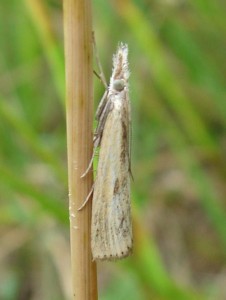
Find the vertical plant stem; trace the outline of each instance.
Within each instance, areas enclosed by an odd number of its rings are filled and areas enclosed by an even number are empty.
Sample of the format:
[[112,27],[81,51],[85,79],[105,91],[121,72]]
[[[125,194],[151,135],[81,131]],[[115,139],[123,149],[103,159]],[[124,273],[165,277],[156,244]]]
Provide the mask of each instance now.
[[78,0],[64,0],[64,20],[65,42],[66,78],[66,99],[67,133],[68,161],[70,216],[71,259],[72,269],[73,299],[80,300],[89,300],[97,299],[96,270],[96,265],[92,260],[90,244],[90,239],[91,201],[80,211],[77,209],[82,205],[91,189],[93,179],[90,171],[85,178],[81,178],[89,163],[92,153],[92,126],[93,104],[92,62],[92,31],[91,8],[91,1],[87,0],[82,1]]

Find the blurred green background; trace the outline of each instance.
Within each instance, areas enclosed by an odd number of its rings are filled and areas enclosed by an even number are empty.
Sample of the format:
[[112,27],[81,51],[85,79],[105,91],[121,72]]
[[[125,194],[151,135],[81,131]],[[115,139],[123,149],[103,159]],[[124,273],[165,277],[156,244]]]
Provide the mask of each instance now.
[[[226,121],[226,2],[219,0],[152,0],[115,1],[95,0],[93,4],[93,20],[98,50],[107,78],[111,75],[113,54],[119,41],[128,43],[130,51],[129,59],[131,72],[130,87],[133,117],[133,152],[132,167],[135,180],[132,186],[132,198],[134,218],[135,248],[133,257],[116,263],[100,263],[98,267],[100,300],[147,299],[161,300],[165,299],[226,300],[226,184],[226,137],[225,133]],[[0,299],[7,300],[71,299],[70,263],[65,116],[62,1],[57,0],[2,1],[0,9],[0,143],[0,258],[1,262],[0,277]],[[95,106],[100,99],[104,90],[100,82],[94,77]]]

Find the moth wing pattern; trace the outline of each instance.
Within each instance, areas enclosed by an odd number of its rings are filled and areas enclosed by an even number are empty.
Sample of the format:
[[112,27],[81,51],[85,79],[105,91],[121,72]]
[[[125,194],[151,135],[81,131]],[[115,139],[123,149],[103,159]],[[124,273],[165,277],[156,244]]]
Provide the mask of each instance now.
[[[97,174],[94,187],[92,214],[92,226],[91,243],[93,258],[95,260],[111,260],[120,259],[127,256],[131,253],[133,240],[132,235],[131,209],[130,200],[130,178],[129,174],[130,170],[130,103],[128,93],[128,78],[129,76],[127,59],[128,49],[126,45],[120,44],[114,59],[114,65],[108,93],[108,98],[106,104],[111,108],[107,109],[104,125],[101,130],[97,132],[100,144],[99,160],[97,170]],[[120,84],[119,80],[123,80],[123,86],[115,87],[115,83]]]

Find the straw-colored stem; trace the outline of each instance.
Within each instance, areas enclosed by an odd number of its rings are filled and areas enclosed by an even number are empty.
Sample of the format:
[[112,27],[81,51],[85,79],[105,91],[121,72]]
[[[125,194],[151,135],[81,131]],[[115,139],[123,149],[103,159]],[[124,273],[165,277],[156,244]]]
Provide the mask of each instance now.
[[65,40],[66,83],[66,90],[67,136],[68,158],[69,191],[70,211],[71,255],[73,299],[80,300],[89,300],[97,299],[96,272],[96,265],[92,260],[90,244],[91,201],[80,211],[77,210],[82,205],[91,189],[93,179],[90,171],[83,179],[81,176],[85,171],[88,165],[92,155],[92,127],[93,105],[92,60],[92,31],[91,8],[91,1],[87,0],[64,0],[64,18]]

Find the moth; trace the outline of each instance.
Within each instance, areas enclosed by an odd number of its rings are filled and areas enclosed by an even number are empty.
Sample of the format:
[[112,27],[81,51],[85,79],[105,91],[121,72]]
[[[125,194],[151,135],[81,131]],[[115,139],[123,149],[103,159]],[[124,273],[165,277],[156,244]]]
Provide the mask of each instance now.
[[130,152],[130,128],[131,124],[130,115],[130,103],[128,91],[128,80],[129,76],[128,61],[128,46],[120,43],[116,53],[113,57],[113,69],[109,86],[104,95],[97,109],[96,116],[98,123],[94,136],[94,153],[97,148],[100,148],[99,155],[96,178],[94,184],[92,208],[91,235],[91,241],[92,255],[94,260],[117,260],[128,256],[132,251],[133,240],[132,233],[131,211],[130,198],[130,164],[131,157]]

